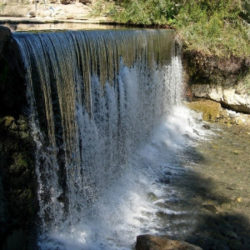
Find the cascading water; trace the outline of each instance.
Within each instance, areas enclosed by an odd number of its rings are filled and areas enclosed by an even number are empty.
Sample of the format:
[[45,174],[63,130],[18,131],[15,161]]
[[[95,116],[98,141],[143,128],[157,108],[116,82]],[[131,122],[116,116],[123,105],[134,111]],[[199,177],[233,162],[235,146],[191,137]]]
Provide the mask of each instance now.
[[155,181],[168,166],[174,166],[173,156],[184,141],[180,134],[191,132],[182,123],[185,116],[180,107],[173,117],[173,112],[181,97],[182,70],[180,57],[175,47],[173,32],[160,30],[120,30],[108,31],[86,31],[31,34],[18,32],[14,36],[20,48],[26,70],[27,96],[29,103],[30,122],[36,147],[36,172],[38,184],[38,196],[40,208],[39,215],[41,223],[39,245],[41,249],[129,249],[134,242],[136,235],[143,232],[159,232],[155,206],[148,201],[148,193],[162,193],[162,186]]

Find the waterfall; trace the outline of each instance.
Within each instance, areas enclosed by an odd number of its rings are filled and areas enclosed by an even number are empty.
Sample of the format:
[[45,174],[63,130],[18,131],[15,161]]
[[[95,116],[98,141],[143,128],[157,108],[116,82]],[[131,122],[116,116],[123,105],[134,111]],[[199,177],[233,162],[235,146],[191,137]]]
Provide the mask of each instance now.
[[[174,43],[174,32],[163,30],[107,30],[103,31],[74,31],[47,33],[15,33],[14,37],[18,44],[21,52],[26,72],[27,95],[31,128],[36,147],[36,171],[38,186],[40,229],[41,240],[40,245],[41,249],[54,249],[48,235],[60,242],[55,249],[67,249],[67,244],[61,238],[66,229],[69,235],[78,232],[79,249],[113,249],[103,245],[95,248],[90,246],[84,248],[86,231],[85,227],[92,218],[101,218],[103,213],[113,206],[107,197],[109,193],[116,192],[118,196],[128,171],[128,166],[136,151],[151,138],[154,128],[159,125],[164,117],[171,113],[174,106],[180,102],[182,85],[182,73],[180,57]],[[130,171],[136,177],[137,169],[130,167]],[[124,189],[119,195],[126,193]],[[71,245],[70,249],[77,249]],[[115,224],[120,224],[118,219]],[[80,225],[77,230],[75,225]]]

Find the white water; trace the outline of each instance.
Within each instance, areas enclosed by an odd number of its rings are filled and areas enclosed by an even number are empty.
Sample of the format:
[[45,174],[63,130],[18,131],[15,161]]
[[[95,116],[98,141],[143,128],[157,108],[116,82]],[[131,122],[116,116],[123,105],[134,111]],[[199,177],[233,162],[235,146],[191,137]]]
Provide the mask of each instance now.
[[[162,234],[162,222],[157,213],[162,212],[169,215],[185,215],[190,216],[187,211],[159,207],[158,203],[166,202],[176,199],[177,190],[173,190],[170,185],[159,182],[160,178],[165,176],[166,172],[176,175],[181,174],[190,165],[180,165],[178,158],[183,156],[183,151],[188,146],[205,137],[206,133],[199,122],[199,117],[183,106],[176,106],[168,116],[163,118],[159,125],[153,131],[152,136],[148,138],[147,142],[137,149],[128,160],[126,164],[121,167],[125,170],[120,177],[108,187],[105,194],[100,198],[96,202],[89,213],[83,215],[79,222],[73,225],[66,224],[63,229],[52,231],[47,235],[42,237],[40,243],[41,249],[76,249],[74,250],[86,249],[90,250],[131,249],[136,239],[137,235],[148,233],[153,234]],[[171,221],[169,225],[163,225],[170,228],[163,233],[170,235],[182,235],[191,233],[193,229],[190,221],[186,219],[183,221],[187,224],[186,228],[181,228],[182,231],[174,232],[171,224],[183,223],[182,219],[177,218],[175,222]]]
[[[186,147],[202,136],[204,132],[188,110],[181,106],[182,86],[182,70],[180,56],[176,53],[173,42],[167,45],[167,40],[172,38],[162,31],[123,31],[107,33],[85,32],[52,33],[39,35],[21,35],[16,37],[22,53],[27,73],[27,95],[30,106],[30,118],[34,140],[37,146],[36,155],[36,173],[39,186],[38,195],[40,209],[39,213],[41,224],[38,245],[42,250],[65,249],[109,250],[122,249],[131,249],[137,235],[144,233],[167,233],[175,236],[175,229],[171,224],[181,224],[185,215],[184,221],[188,226],[180,228],[182,236],[191,230],[188,211],[161,207],[159,203],[179,197],[178,191],[160,180],[168,173],[173,176],[182,174],[186,169],[180,160]],[[159,212],[169,215],[181,215],[175,221],[164,225],[159,216]],[[171,49],[163,50],[167,46]]]

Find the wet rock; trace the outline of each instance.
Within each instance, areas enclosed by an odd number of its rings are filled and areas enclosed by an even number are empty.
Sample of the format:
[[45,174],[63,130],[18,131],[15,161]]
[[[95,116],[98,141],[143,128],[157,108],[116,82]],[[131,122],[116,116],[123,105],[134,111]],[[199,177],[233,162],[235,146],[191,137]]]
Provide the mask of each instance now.
[[158,200],[158,198],[153,192],[149,192],[151,193],[147,193],[149,194],[147,195],[149,200],[154,201]]
[[8,27],[0,26],[0,59],[1,57],[2,51],[7,42],[9,41],[11,37],[11,33],[10,29],[6,28]]
[[14,122],[14,117],[10,116],[6,116],[0,119],[0,124],[7,128],[11,126]]
[[204,123],[203,128],[207,129],[211,129],[210,125],[206,124],[205,125]]
[[187,104],[188,107],[193,110],[200,112],[202,112],[203,116],[203,120],[208,121],[213,121],[213,122],[219,119],[221,115],[221,105],[218,103],[208,100],[198,100],[200,101],[195,101],[188,103]]
[[211,212],[212,213],[216,213],[217,211],[217,209],[214,205],[210,204],[203,204],[203,208],[206,209],[206,210]]
[[171,181],[170,178],[166,177],[162,177],[164,178],[160,178],[159,181],[161,183],[166,184],[170,184]]
[[0,219],[0,249],[27,249],[28,241],[18,241],[18,247],[14,246],[12,240],[13,240],[19,237],[19,230],[25,235],[20,238],[27,237],[32,233],[32,229],[34,225],[35,218],[38,207],[36,193],[37,186],[36,182],[34,164],[34,144],[28,128],[27,118],[25,119],[23,115],[17,117],[10,115],[0,117],[0,155],[0,186],[2,187],[1,196],[1,203],[4,203],[3,208],[4,220]]
[[142,235],[141,235],[137,237],[136,248],[135,246],[136,250],[201,250],[201,248],[197,246],[193,245],[183,241],[180,241],[172,240],[165,236]]

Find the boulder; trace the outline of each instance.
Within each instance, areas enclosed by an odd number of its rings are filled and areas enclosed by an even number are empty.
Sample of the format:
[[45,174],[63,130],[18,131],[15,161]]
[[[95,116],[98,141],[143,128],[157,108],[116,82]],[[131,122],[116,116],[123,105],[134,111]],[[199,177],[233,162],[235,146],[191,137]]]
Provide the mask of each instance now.
[[10,40],[11,36],[11,32],[9,28],[2,26],[0,26],[0,56],[1,58],[2,50],[3,50],[6,43]]
[[183,241],[172,240],[170,239],[166,236],[161,236],[145,235],[141,235],[137,237],[136,247],[136,250],[203,250],[199,247]]

